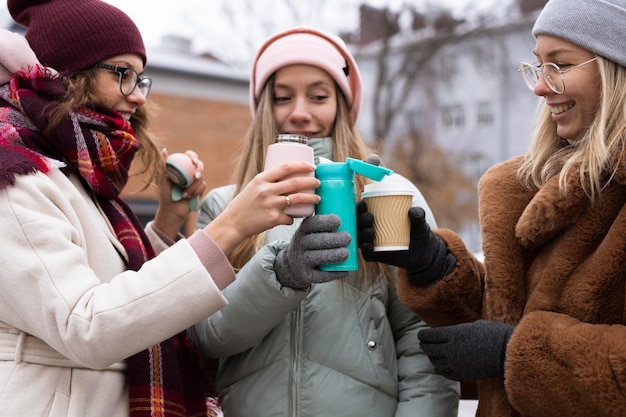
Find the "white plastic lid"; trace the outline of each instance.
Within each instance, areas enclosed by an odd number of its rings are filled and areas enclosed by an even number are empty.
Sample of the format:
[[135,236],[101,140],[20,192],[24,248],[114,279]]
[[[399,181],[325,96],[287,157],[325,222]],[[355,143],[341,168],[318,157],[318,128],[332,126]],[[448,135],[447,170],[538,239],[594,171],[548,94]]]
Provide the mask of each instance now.
[[390,195],[414,195],[414,189],[411,184],[406,181],[399,180],[392,177],[386,177],[380,181],[364,185],[364,190],[361,195],[361,198],[365,198],[372,197]]

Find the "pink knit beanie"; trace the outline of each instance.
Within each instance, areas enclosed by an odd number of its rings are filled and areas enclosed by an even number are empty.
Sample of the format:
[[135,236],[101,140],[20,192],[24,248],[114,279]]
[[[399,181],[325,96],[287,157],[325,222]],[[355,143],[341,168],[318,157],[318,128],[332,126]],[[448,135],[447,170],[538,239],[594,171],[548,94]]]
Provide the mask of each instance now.
[[254,116],[260,95],[267,81],[275,71],[283,67],[294,64],[305,64],[318,67],[326,71],[334,79],[344,95],[348,104],[352,123],[356,123],[360,112],[362,97],[362,83],[360,73],[353,56],[348,50],[344,42],[339,38],[311,28],[297,27],[276,34],[267,39],[260,48],[253,62],[250,83],[250,106],[253,117]]
[[62,72],[67,71],[71,73],[86,69],[103,60],[120,54],[135,53],[141,55],[145,66],[146,54],[144,45],[140,32],[130,17],[116,7],[99,0],[8,0],[7,5],[10,13],[17,23],[27,27],[25,36],[41,63]]

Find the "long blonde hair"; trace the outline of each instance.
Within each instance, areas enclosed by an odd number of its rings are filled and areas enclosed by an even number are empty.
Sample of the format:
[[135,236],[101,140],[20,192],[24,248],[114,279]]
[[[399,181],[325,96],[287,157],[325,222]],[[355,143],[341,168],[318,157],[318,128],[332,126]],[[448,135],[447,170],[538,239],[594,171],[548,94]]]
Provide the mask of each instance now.
[[[273,103],[274,76],[271,76],[262,91],[253,121],[246,134],[242,152],[234,173],[234,179],[236,186],[235,194],[239,193],[255,176],[263,170],[267,149],[274,141],[275,136],[278,132],[272,111]],[[349,112],[345,98],[336,84],[337,112],[331,136],[333,140],[333,161],[344,161],[348,157],[363,160],[373,152],[364,142],[350,121]],[[247,239],[238,246],[229,258],[231,263],[237,270],[244,266],[264,243],[265,232]],[[389,270],[383,265],[365,262],[359,254],[359,269],[363,271],[366,277],[373,280],[382,275],[388,283],[390,279]],[[356,175],[355,180],[356,196],[360,196],[366,181],[363,177]]]
[[570,143],[557,135],[556,124],[551,117],[551,112],[544,102],[540,103],[536,117],[537,124],[530,147],[518,172],[520,178],[526,186],[540,188],[553,176],[559,175],[559,188],[562,195],[567,194],[567,181],[578,176],[583,189],[592,201],[597,198],[618,167],[623,155],[626,136],[626,68],[609,60],[598,56],[597,62],[600,74],[598,86],[601,92],[600,102],[594,120],[585,133],[574,142]]
[[[165,177],[165,166],[163,162],[157,137],[149,129],[149,120],[155,110],[149,100],[144,105],[139,107],[130,120],[136,138],[141,145],[137,155],[141,165],[135,174],[142,176],[146,174],[144,190],[151,184],[161,183]],[[63,100],[55,109],[52,114],[45,134],[49,134],[70,112],[78,110],[82,107],[93,108],[97,105],[96,86],[96,69],[91,68],[86,70],[78,72],[63,80],[67,85],[67,91]]]

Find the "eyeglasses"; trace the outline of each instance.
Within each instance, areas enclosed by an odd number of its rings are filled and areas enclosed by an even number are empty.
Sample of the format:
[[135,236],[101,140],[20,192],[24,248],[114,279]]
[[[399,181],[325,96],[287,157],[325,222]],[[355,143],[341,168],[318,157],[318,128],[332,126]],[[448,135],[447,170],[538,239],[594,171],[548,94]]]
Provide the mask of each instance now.
[[545,82],[552,91],[558,94],[564,93],[565,87],[563,75],[569,71],[594,61],[598,58],[595,57],[580,64],[572,66],[562,69],[554,63],[549,62],[539,65],[537,61],[531,64],[525,62],[521,62],[518,68],[523,80],[530,90],[533,91],[541,75]]
[[147,98],[151,88],[152,82],[151,78],[147,77],[140,77],[138,73],[133,68],[118,66],[102,63],[94,64],[94,67],[99,68],[106,69],[119,74],[119,83],[120,91],[124,96],[128,96],[132,94],[137,86],[145,98]]

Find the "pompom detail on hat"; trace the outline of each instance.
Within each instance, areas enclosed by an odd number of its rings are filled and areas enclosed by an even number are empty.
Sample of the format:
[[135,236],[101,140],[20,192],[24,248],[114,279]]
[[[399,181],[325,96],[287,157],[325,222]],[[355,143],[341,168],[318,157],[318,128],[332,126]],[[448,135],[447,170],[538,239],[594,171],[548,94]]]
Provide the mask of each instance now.
[[622,0],[549,0],[538,17],[532,30],[532,34],[535,38],[540,35],[552,36],[566,41],[581,47],[621,65],[626,67],[626,43],[624,39],[626,32],[626,2]]
[[259,98],[265,85],[274,72],[289,65],[302,64],[311,65],[325,70],[335,81],[346,99],[350,114],[351,122],[356,124],[361,109],[362,97],[362,82],[360,73],[355,60],[343,41],[337,37],[311,28],[297,27],[276,34],[267,39],[259,49],[253,62],[250,83],[250,110],[254,117]]
[[130,17],[117,8],[100,0],[8,0],[7,4],[10,14],[17,23],[26,27],[25,37],[42,64],[61,72],[74,73],[89,68],[97,63],[114,56],[128,53],[140,55],[145,65],[146,61],[146,51],[140,31]]

